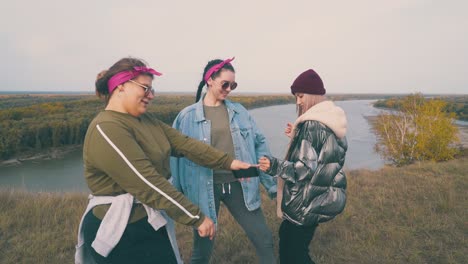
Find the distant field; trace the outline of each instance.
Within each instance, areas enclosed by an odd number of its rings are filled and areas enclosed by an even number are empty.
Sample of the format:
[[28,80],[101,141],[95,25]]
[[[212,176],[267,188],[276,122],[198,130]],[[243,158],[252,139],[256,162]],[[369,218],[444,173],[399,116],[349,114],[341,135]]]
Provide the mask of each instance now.
[[[317,263],[389,264],[400,263],[408,264],[417,263],[465,263],[468,255],[467,239],[468,229],[467,223],[468,215],[467,201],[468,197],[468,157],[441,163],[422,163],[400,168],[384,168],[377,171],[361,170],[348,172],[348,200],[344,213],[334,220],[320,225],[310,248],[313,256]],[[22,191],[0,190],[0,263],[6,264],[27,263],[73,263],[77,229],[81,215],[86,205],[86,194],[78,193],[34,193]],[[212,263],[257,263],[254,248],[238,225],[222,205],[221,214]],[[278,244],[278,229],[280,221],[275,214],[275,203],[262,193],[263,208],[268,224],[274,235],[276,253]],[[184,258],[187,264],[191,253],[191,228],[178,226],[178,241]]]

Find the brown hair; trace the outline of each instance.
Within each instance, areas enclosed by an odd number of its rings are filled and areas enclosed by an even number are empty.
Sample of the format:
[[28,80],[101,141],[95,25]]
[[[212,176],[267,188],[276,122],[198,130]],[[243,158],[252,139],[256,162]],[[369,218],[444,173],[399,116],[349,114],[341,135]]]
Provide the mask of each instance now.
[[102,71],[98,74],[96,79],[95,86],[96,95],[100,97],[100,98],[104,97],[107,104],[111,95],[108,88],[108,82],[111,77],[120,72],[133,70],[133,67],[146,66],[146,63],[139,59],[128,57],[127,58],[123,58],[118,61],[107,70]]

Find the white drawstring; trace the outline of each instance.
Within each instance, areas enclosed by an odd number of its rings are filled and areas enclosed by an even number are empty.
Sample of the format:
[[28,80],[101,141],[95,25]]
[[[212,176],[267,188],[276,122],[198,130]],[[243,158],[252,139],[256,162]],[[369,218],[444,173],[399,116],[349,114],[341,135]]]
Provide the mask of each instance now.
[[[225,194],[226,193],[225,190],[224,184],[226,183],[222,183],[222,193]],[[228,194],[231,194],[231,186],[229,182],[228,185]]]

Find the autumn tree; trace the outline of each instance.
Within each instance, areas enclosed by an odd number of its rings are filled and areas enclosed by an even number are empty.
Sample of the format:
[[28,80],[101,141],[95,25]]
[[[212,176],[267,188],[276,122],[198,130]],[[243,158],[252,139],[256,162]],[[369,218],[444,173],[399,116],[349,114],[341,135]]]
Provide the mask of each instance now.
[[459,143],[458,134],[458,128],[453,124],[454,115],[443,111],[446,107],[447,103],[441,100],[433,99],[426,99],[420,94],[413,94],[401,99],[400,106],[398,111],[388,111],[379,115],[373,125],[375,131],[378,139],[375,148],[383,157],[398,166],[409,164],[418,161],[426,160],[439,161],[452,159],[457,154],[458,150],[456,143]]

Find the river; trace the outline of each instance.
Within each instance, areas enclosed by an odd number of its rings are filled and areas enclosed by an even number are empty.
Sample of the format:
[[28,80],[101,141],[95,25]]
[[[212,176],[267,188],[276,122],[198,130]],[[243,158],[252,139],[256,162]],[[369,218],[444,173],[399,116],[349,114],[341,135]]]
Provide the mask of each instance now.
[[[64,155],[62,159],[34,161],[27,161],[18,166],[0,167],[0,187],[10,187],[34,191],[88,191],[83,176],[82,151],[75,151]],[[357,169],[361,168],[378,169],[384,165],[384,161],[373,150],[376,140],[375,136],[371,131],[369,123],[365,117],[377,115],[380,110],[372,107],[373,100],[353,100],[351,101],[339,101],[335,103],[344,109],[347,115],[348,123],[347,137],[349,148],[346,156],[345,169]],[[289,140],[283,133],[285,126],[287,122],[294,122],[296,116],[294,104],[265,107],[251,110],[252,115],[260,128],[264,133],[269,143],[272,154],[278,157],[283,157]]]

